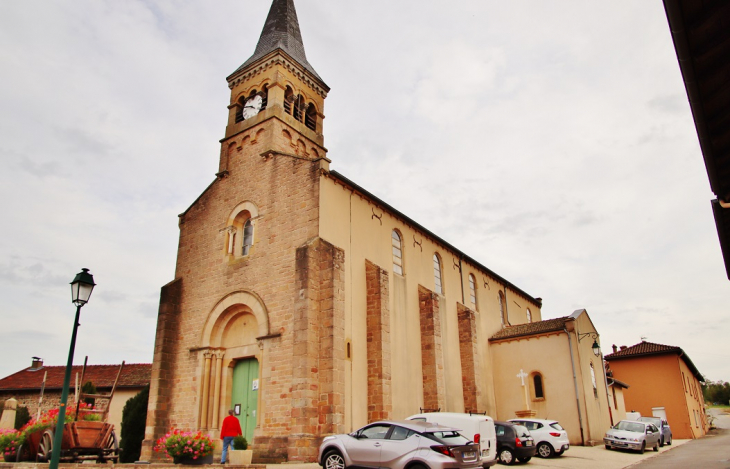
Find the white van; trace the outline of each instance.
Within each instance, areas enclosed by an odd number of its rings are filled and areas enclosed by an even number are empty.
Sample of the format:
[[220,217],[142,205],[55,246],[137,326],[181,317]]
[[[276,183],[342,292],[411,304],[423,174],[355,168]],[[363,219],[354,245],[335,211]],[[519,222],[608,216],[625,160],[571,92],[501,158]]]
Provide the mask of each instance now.
[[407,418],[407,420],[423,420],[432,423],[436,423],[460,429],[460,433],[469,438],[476,443],[480,443],[480,448],[482,460],[482,464],[484,468],[492,466],[497,463],[497,448],[495,427],[493,419],[488,416],[479,414],[440,412],[430,412],[413,415]]

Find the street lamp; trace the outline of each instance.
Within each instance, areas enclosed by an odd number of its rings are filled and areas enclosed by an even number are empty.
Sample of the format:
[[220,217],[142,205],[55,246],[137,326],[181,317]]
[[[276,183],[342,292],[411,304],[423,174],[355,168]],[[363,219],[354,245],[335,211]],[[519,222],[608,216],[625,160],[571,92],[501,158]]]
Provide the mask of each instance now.
[[584,338],[589,336],[593,338],[595,340],[594,341],[591,348],[595,356],[598,357],[600,356],[601,352],[600,346],[597,341],[598,335],[597,333],[593,332],[587,332],[589,333],[578,334],[578,342],[579,342]]
[[78,273],[71,283],[72,299],[72,303],[77,306],[67,364],[65,374],[58,416],[52,449],[51,459],[49,469],[57,469],[60,460],[63,432],[65,421],[66,405],[68,396],[77,331],[79,325],[80,309],[87,303],[95,285],[93,277],[87,268],[83,268],[82,272]]

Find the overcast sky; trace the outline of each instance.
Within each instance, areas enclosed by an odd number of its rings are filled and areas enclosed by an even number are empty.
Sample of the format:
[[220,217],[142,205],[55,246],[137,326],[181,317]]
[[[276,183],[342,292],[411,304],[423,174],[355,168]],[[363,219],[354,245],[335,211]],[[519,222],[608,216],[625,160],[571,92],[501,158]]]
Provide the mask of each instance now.
[[[324,135],[331,166],[535,297],[543,297],[543,319],[556,318],[585,307],[598,329],[604,354],[611,353],[611,344],[632,345],[642,340],[682,347],[706,378],[730,380],[729,289],[710,206],[712,195],[661,1],[391,1],[297,0],[296,5],[308,60],[331,88],[325,107]],[[68,285],[82,266],[90,269],[98,285],[82,313],[75,363],[88,354],[90,363],[151,362],[160,287],[173,279],[178,238],[177,218],[214,178],[228,113],[229,91],[225,78],[253,53],[270,5],[270,0],[164,1],[51,0],[43,2],[0,1],[0,218],[0,378],[30,366],[32,356],[41,356],[47,365],[65,365],[75,310]]]

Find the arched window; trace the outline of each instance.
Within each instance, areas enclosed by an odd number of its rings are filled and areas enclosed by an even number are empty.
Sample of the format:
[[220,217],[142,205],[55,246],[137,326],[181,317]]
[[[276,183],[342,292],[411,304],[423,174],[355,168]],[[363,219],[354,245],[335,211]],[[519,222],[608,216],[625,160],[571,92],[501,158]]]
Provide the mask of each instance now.
[[253,225],[250,218],[244,223],[243,234],[242,256],[248,256],[250,249],[253,244]]
[[436,293],[443,295],[444,290],[442,283],[442,276],[441,263],[438,254],[434,254],[433,257],[434,279],[435,283],[435,289]]
[[237,205],[230,214],[227,221],[227,227],[224,229],[226,245],[225,250],[228,255],[233,258],[241,258],[250,255],[254,249],[255,239],[255,227],[258,216],[258,209],[256,205],[248,200]]
[[531,323],[532,321],[532,316],[531,312],[528,307],[526,310],[526,313],[527,323]]
[[499,291],[499,302],[501,325],[506,326],[507,324],[506,312],[505,305],[505,300],[503,292]]
[[534,373],[532,378],[533,386],[534,399],[544,399],[545,395],[544,396],[543,380],[542,375],[538,372]]
[[297,95],[294,99],[293,103],[293,116],[297,121],[302,122],[305,111],[305,106],[304,99],[301,95]]
[[403,275],[402,245],[401,235],[394,229],[392,232],[392,244],[393,266],[393,272],[400,275]]
[[293,91],[291,87],[287,86],[285,91],[284,108],[285,113],[292,115],[292,105],[294,101],[294,96]]
[[590,364],[590,369],[592,384],[593,388],[594,396],[597,400],[598,397],[597,384],[594,366],[592,362]]
[[313,103],[310,103],[307,107],[305,117],[305,123],[306,127],[312,130],[316,130],[316,124],[317,112]]
[[473,274],[469,274],[468,279],[469,282],[470,300],[474,307],[474,309],[477,309],[477,303],[476,286],[476,282],[475,278]]

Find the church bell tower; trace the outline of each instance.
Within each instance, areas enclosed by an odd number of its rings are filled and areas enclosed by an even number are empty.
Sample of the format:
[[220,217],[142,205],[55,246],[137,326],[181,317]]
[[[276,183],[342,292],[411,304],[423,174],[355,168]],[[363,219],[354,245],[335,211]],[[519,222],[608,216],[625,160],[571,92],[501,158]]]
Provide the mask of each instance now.
[[[231,92],[228,121],[222,147],[219,169],[219,177],[231,170],[230,159],[234,149],[231,142],[245,132],[251,132],[251,138],[256,139],[258,134],[269,140],[263,144],[272,154],[294,155],[314,160],[319,159],[327,166],[323,134],[324,104],[329,88],[307,60],[293,0],[274,0],[271,7],[254,53],[227,78]],[[267,132],[262,132],[264,126],[269,127]]]

